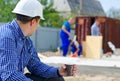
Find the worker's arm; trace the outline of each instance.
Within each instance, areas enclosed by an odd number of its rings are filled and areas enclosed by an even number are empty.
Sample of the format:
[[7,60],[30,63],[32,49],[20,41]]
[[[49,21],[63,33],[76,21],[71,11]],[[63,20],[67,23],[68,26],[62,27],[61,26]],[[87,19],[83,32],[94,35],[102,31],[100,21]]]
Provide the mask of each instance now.
[[62,29],[63,31],[68,34],[69,37],[71,34],[71,33],[67,31],[65,26],[63,24]]
[[94,26],[94,24],[91,28],[91,35],[94,36],[97,34],[96,29]]
[[32,42],[31,40],[31,45],[32,49],[31,47],[32,56],[28,63],[27,67],[30,72],[39,76],[46,77],[46,78],[55,77],[59,77],[58,72],[58,68],[57,68],[47,65],[40,61],[39,56],[38,58],[37,52],[35,48],[32,43]]
[[18,70],[19,59],[18,54],[16,48],[16,44],[14,38],[14,37],[11,33],[11,32],[6,30],[7,29],[1,30],[0,31],[1,32],[2,32],[0,35],[0,77],[2,80],[3,81],[33,81],[28,78],[26,78],[26,77],[22,72]]
[[78,49],[74,52],[77,53],[78,53],[80,49],[77,47],[75,48]]
[[78,53],[80,49],[79,48],[79,43],[77,41],[73,41],[76,48],[75,54],[76,53]]

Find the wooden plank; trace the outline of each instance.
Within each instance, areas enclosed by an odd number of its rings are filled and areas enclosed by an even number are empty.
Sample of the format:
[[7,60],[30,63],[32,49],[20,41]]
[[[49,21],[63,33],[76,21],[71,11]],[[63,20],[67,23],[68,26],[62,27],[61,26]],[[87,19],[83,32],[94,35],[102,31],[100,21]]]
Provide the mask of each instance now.
[[86,57],[89,58],[96,59],[100,59],[101,58],[102,46],[102,36],[87,36],[86,39]]
[[84,41],[82,41],[82,45],[83,51],[82,49],[82,54],[85,58],[86,54],[86,42]]

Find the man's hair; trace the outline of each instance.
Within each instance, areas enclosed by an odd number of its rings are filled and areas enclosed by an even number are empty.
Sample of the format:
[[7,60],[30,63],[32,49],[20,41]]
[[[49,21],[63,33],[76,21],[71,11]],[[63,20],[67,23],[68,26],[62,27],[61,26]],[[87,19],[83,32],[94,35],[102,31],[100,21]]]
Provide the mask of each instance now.
[[96,15],[95,20],[98,20],[100,18],[97,16]]
[[37,22],[39,18],[40,20],[40,17],[39,16],[33,17],[29,17],[24,15],[18,14],[16,14],[16,19],[20,21],[24,24],[29,22],[30,21],[34,19],[36,19]]

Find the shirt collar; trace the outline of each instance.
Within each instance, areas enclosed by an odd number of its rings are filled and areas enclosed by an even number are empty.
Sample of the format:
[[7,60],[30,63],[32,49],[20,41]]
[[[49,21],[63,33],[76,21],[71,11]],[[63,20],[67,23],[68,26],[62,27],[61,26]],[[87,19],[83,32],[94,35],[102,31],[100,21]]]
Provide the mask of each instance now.
[[22,39],[26,38],[23,33],[21,29],[16,20],[15,18],[11,23],[13,28],[18,35],[20,39]]

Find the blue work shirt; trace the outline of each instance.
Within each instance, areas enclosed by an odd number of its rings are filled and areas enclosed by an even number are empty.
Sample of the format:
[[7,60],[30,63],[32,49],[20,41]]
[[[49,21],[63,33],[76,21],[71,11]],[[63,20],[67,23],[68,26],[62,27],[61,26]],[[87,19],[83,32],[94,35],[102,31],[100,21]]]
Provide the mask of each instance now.
[[[69,33],[71,31],[70,24],[68,21],[65,21],[62,26],[65,26],[66,29]],[[61,29],[60,33],[60,37],[63,38],[69,38],[69,35]]]
[[31,40],[29,37],[25,37],[23,34],[23,33],[20,28],[16,21],[17,20],[13,20],[11,23],[7,23],[7,24],[0,27],[0,77],[2,80],[3,81],[33,81],[30,79],[25,77],[24,72],[24,68],[27,67],[30,72],[39,76],[46,77],[46,78],[53,77],[59,77],[57,73],[58,69],[59,68],[52,67],[45,64],[41,62],[39,58],[38,57],[36,49],[35,49]]
[[91,28],[91,35],[94,36],[99,36],[100,34],[100,32],[99,27],[95,24],[97,23],[94,23]]
[[[69,35],[61,29],[60,33],[60,37],[61,41],[62,42],[60,47],[63,51],[63,55],[66,56],[70,42],[69,39]],[[70,27],[70,23],[67,21],[65,21],[62,26],[64,26],[69,33],[71,29]]]

